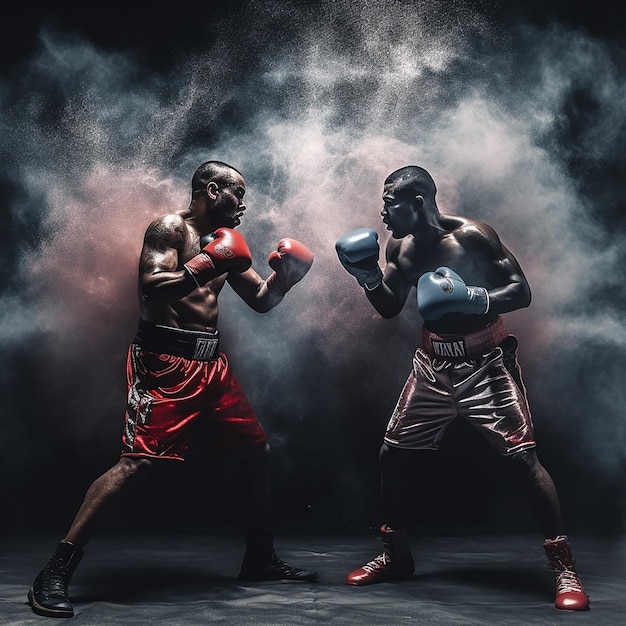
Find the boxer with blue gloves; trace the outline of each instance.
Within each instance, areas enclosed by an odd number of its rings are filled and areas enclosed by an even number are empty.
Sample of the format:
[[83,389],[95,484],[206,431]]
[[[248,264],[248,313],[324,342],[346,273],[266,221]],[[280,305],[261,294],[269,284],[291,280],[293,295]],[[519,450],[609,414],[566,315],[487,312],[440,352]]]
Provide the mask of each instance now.
[[551,477],[538,460],[532,420],[517,358],[517,339],[507,332],[501,315],[530,305],[531,291],[519,263],[490,226],[476,220],[440,212],[436,202],[436,185],[429,173],[419,166],[406,166],[392,173],[384,182],[382,220],[391,234],[386,246],[384,270],[379,265],[378,234],[372,229],[362,227],[342,235],[335,244],[341,265],[356,278],[373,307],[384,319],[393,317],[402,311],[412,288],[416,287],[417,307],[423,321],[421,346],[416,350],[413,366],[387,427],[380,453],[385,522],[382,526],[383,552],[347,576],[346,583],[357,586],[410,578],[415,570],[408,538],[410,463],[415,451],[436,450],[449,424],[458,417],[465,419],[480,432],[497,452],[509,459],[519,471],[545,537],[544,548],[556,582],[555,608],[566,610],[588,610],[589,601],[578,576],[562,520],[558,495]]

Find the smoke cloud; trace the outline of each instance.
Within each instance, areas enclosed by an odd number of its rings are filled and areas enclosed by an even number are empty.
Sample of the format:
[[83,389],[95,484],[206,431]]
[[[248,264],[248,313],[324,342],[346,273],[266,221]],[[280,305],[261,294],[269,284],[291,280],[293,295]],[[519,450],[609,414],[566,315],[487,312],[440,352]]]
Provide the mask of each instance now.
[[[43,28],[37,49],[18,75],[0,85],[5,186],[12,190],[6,205],[9,238],[0,306],[0,349],[25,369],[1,378],[11,403],[3,431],[4,441],[34,440],[43,432],[52,432],[78,450],[112,450],[103,437],[118,438],[124,407],[124,358],[137,321],[136,272],[143,231],[154,216],[187,207],[192,171],[207,159],[220,159],[238,168],[247,180],[247,211],[240,230],[249,242],[258,273],[269,275],[265,259],[281,236],[298,238],[317,254],[312,270],[275,311],[261,316],[247,309],[227,287],[221,297],[220,326],[226,348],[284,466],[296,472],[302,454],[327,456],[334,449],[342,479],[329,486],[335,493],[363,489],[355,461],[364,447],[375,451],[418,344],[420,322],[413,294],[398,319],[381,320],[335,258],[334,242],[344,231],[363,226],[377,228],[384,246],[387,236],[380,221],[382,182],[390,172],[409,163],[424,166],[435,178],[441,210],[489,222],[522,264],[533,291],[532,308],[508,315],[509,329],[520,337],[522,361],[537,426],[568,467],[614,486],[626,464],[625,394],[621,379],[626,359],[623,274],[626,241],[617,235],[605,207],[621,205],[606,185],[599,185],[603,164],[616,161],[624,140],[624,65],[607,44],[557,24],[540,31],[525,24],[505,27],[463,3],[385,1],[359,6],[344,0],[307,8],[293,2],[251,4],[238,15],[239,32],[233,37],[231,20],[211,25],[218,38],[206,52],[179,52],[175,69],[163,73],[143,67],[138,56],[107,51],[62,31]],[[26,468],[40,451],[36,445],[13,462]]]

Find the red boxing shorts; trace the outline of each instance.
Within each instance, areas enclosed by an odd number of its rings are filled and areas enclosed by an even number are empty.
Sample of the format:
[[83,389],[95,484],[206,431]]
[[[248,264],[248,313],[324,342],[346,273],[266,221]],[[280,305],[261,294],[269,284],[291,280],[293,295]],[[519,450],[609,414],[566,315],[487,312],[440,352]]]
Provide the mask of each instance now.
[[495,450],[503,455],[510,455],[535,446],[533,426],[517,356],[518,339],[506,333],[502,319],[498,319],[485,328],[468,334],[438,336],[423,328],[423,344],[415,353],[412,369],[387,427],[384,441],[390,446],[408,449],[436,449],[448,426],[456,417],[464,418],[484,435]]
[[[182,460],[192,438],[196,439],[209,451],[230,451],[266,442],[265,434],[244,392],[230,367],[226,355],[217,351],[217,333],[200,333],[147,324],[141,320],[137,336],[128,351],[127,368],[128,399],[122,443],[123,447],[121,455]],[[191,354],[197,358],[189,358],[179,354]]]

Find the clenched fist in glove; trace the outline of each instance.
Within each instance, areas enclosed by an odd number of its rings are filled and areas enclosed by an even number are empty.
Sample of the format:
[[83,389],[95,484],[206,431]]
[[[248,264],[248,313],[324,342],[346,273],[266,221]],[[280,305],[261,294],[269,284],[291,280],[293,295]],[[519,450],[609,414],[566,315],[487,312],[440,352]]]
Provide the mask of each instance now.
[[382,283],[383,276],[382,271],[378,265],[379,251],[378,236],[377,232],[370,228],[359,228],[343,235],[336,242],[335,247],[340,261],[346,270],[355,277],[360,285],[371,291]]
[[250,268],[252,262],[250,250],[243,236],[235,230],[227,228],[219,228],[202,240],[203,248],[199,254],[192,258],[184,264],[185,270],[191,275],[198,286],[202,286],[214,278],[229,271],[243,272]]
[[288,238],[283,238],[279,242],[275,251],[271,252],[268,258],[268,264],[275,271],[267,278],[267,286],[270,291],[279,295],[284,295],[289,289],[303,278],[309,270],[314,260],[314,253],[304,245],[296,240]]
[[461,277],[448,267],[439,267],[433,272],[427,272],[420,277],[417,287],[417,296],[419,312],[425,320],[436,320],[448,313],[479,314],[486,314],[489,308],[489,297],[486,289],[482,287],[467,286]]

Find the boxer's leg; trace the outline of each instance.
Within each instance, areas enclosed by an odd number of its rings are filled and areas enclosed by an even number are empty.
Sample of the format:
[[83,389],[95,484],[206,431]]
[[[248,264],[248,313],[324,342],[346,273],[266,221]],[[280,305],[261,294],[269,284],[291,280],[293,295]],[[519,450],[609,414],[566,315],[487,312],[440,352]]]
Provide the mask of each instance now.
[[383,443],[380,449],[379,456],[381,475],[381,492],[383,504],[383,514],[387,526],[394,529],[407,529],[409,525],[409,519],[410,485],[413,477],[412,462],[420,451],[395,448]]
[[122,457],[117,464],[93,482],[86,494],[83,502],[64,540],[59,543],[55,552],[41,572],[37,575],[28,593],[28,600],[34,612],[40,615],[55,617],[71,617],[74,613],[68,594],[68,585],[83,553],[82,548],[93,535],[105,517],[119,501],[126,494],[143,480],[151,468],[151,461],[145,458]]
[[271,451],[268,443],[263,443],[238,452],[239,457],[239,484],[244,497],[246,516],[246,526],[248,530],[260,529],[264,530],[271,527],[271,503],[270,468],[270,461]]
[[152,467],[152,463],[148,458],[140,457],[121,457],[118,463],[93,482],[86,494],[83,502],[65,538],[67,542],[83,547],[96,532],[109,513],[116,507],[120,500],[128,494],[146,478]]
[[538,458],[535,448],[530,448],[516,453],[508,457],[520,479],[531,508],[546,539],[553,538],[564,533],[564,527],[558,495],[553,480]]
[[383,442],[380,450],[381,486],[385,518],[387,522],[380,529],[383,542],[383,551],[375,558],[347,575],[346,584],[359,586],[409,578],[414,574],[414,563],[410,549],[408,531],[408,514],[410,467],[410,460],[417,452],[390,447]]
[[279,558],[275,553],[273,533],[271,526],[271,494],[269,474],[269,464],[270,448],[266,442],[237,452],[239,459],[239,478],[245,499],[247,528],[246,537],[246,550],[239,575],[239,580],[254,581],[281,580],[302,581],[315,581],[318,577],[317,573],[293,566]]
[[575,564],[568,539],[565,533],[557,491],[549,474],[539,461],[535,449],[533,448],[514,454],[510,457],[521,476],[532,508],[545,535],[544,547],[549,563],[555,574],[556,590],[555,607],[563,610],[588,610],[589,601],[575,568]]

